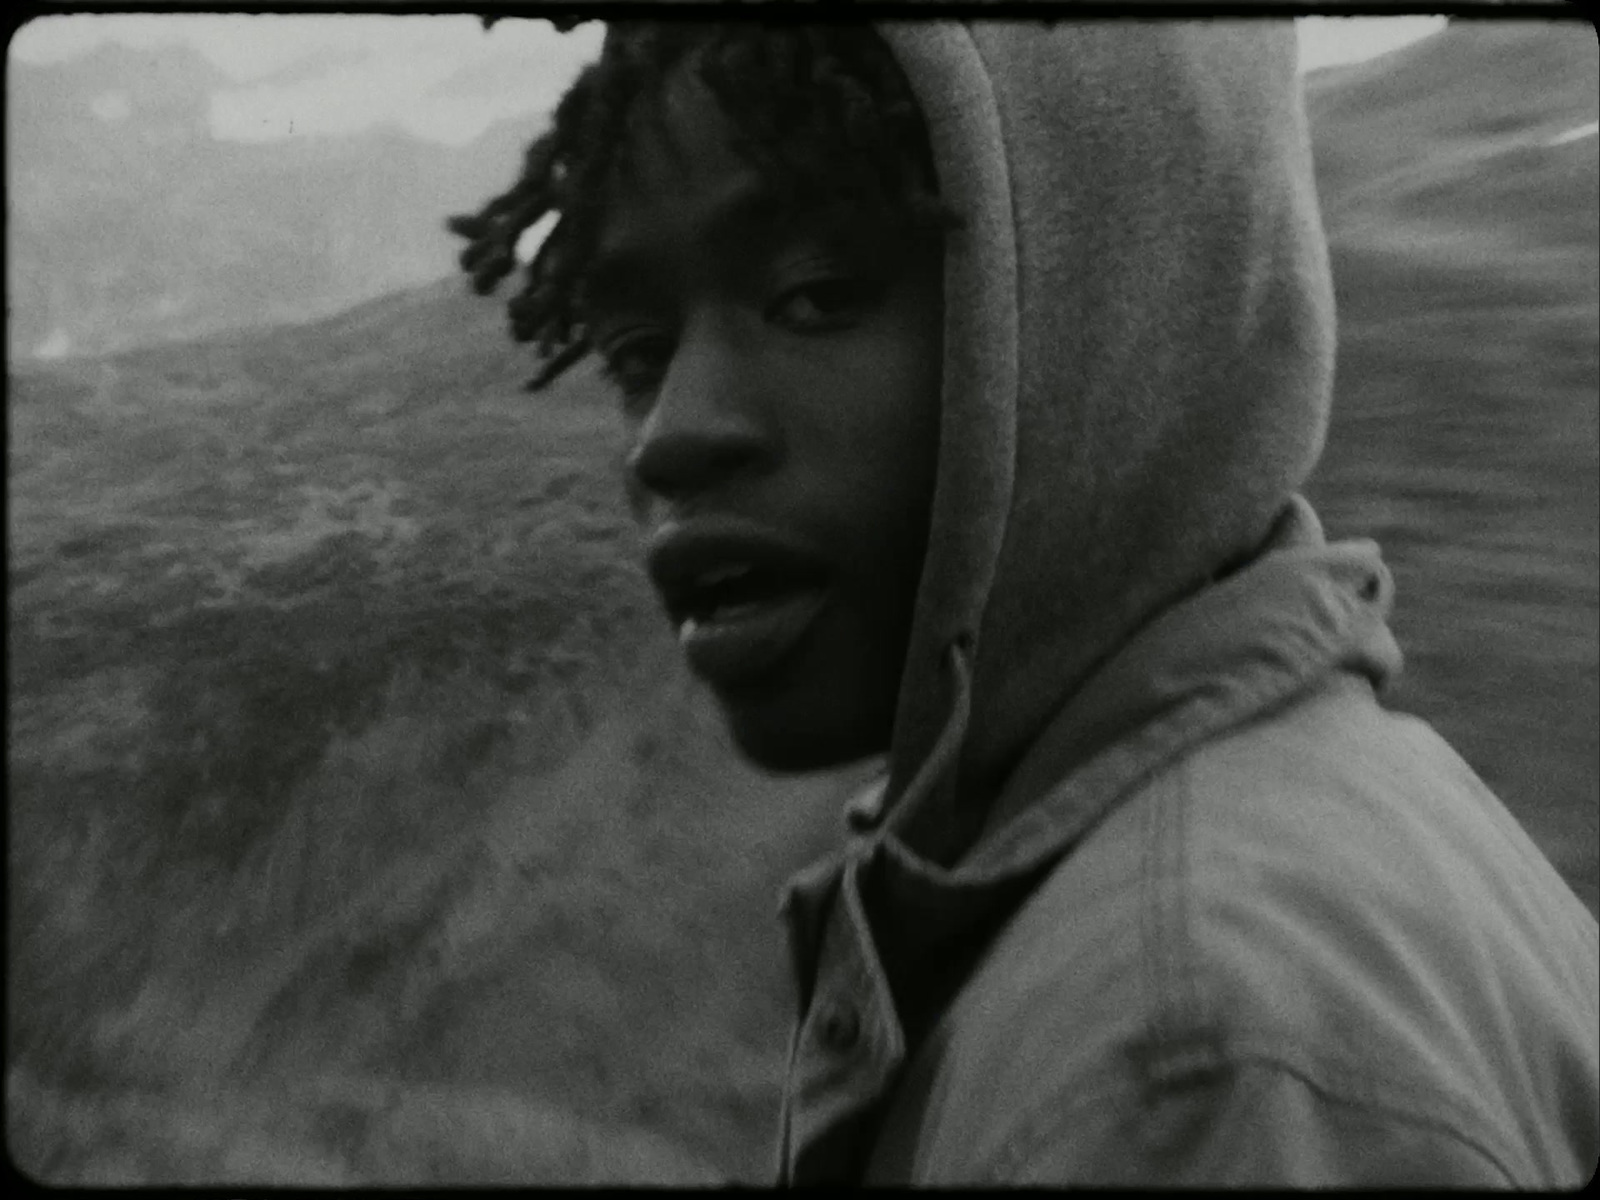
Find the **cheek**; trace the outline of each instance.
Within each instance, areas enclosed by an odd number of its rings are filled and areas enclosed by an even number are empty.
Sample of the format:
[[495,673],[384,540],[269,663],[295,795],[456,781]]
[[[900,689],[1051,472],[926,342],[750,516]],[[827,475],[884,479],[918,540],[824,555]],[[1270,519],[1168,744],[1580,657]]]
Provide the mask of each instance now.
[[893,393],[899,428],[897,433],[905,448],[906,474],[924,482],[930,500],[937,461],[942,403],[943,351],[943,303],[937,280],[930,267],[900,294],[892,315],[893,335],[888,341],[890,362],[884,391]]
[[878,402],[884,406],[884,439],[893,451],[892,473],[903,504],[916,509],[923,518],[930,507],[937,468],[940,432],[942,367],[941,342],[937,329],[918,324],[910,326],[898,341],[882,375]]
[[937,457],[941,406],[942,348],[939,305],[920,305],[910,298],[903,296],[832,365],[824,392],[830,396],[829,407],[839,432],[832,449],[844,459],[871,460],[871,470],[883,481],[895,480],[897,491],[927,489],[930,495]]
[[630,514],[636,525],[645,526],[651,523],[652,511],[651,495],[637,480],[631,471],[624,470],[623,475],[626,498]]
[[927,539],[937,467],[939,434],[939,371],[936,347],[909,338],[859,364],[856,386],[836,396],[837,430],[825,459],[839,484],[841,523],[853,531],[849,536],[855,568],[863,582],[863,603],[896,626],[918,582]]

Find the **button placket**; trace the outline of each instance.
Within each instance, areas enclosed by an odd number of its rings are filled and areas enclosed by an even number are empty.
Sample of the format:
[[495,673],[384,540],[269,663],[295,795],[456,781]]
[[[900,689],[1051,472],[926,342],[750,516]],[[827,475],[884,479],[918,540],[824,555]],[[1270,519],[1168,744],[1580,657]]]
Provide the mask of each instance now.
[[825,1048],[837,1055],[845,1055],[854,1050],[860,1041],[861,1021],[858,1008],[852,1003],[835,1001],[831,1004],[822,1016],[819,1032],[820,1041]]
[[812,1010],[804,1020],[789,1079],[788,1180],[794,1183],[838,1182],[852,1177],[861,1169],[861,1157],[868,1149],[876,1111],[903,1056],[901,1038],[860,905],[853,869],[846,869],[837,900],[828,917],[818,960]]

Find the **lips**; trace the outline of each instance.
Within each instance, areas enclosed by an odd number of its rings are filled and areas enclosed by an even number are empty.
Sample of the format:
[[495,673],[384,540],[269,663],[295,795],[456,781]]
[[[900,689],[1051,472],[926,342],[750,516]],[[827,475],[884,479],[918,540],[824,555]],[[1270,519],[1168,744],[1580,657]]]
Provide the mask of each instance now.
[[831,575],[824,557],[811,546],[755,522],[720,518],[681,523],[668,523],[652,539],[647,558],[649,572],[675,627],[692,670],[708,682],[723,689],[751,683],[774,671],[794,650],[828,602]]

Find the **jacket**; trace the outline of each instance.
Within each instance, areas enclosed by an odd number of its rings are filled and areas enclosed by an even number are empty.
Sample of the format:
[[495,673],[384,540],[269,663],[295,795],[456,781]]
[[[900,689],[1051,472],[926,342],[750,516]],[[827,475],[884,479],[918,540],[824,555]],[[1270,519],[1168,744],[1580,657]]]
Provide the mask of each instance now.
[[903,22],[880,26],[924,111],[943,197],[963,220],[947,246],[941,443],[932,527],[884,781],[852,805],[850,839],[789,882],[783,904],[799,1001],[778,1142],[780,1182],[1578,1186],[1593,1174],[1600,1144],[1600,930],[1497,798],[1425,724],[1379,703],[1402,658],[1387,625],[1393,582],[1371,542],[1328,543],[1301,491],[1326,434],[1335,334],[1331,284],[1288,23]]

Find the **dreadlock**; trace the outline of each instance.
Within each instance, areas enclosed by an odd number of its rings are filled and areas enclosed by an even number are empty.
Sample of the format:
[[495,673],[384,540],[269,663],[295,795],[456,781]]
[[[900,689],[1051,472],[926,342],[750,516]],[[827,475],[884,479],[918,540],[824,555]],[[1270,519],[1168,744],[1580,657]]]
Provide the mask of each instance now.
[[493,292],[516,267],[518,241],[527,229],[551,216],[556,220],[525,271],[523,286],[508,304],[512,336],[519,342],[536,342],[545,364],[528,389],[541,390],[590,350],[576,301],[604,214],[604,205],[641,122],[663,111],[657,100],[676,67],[693,56],[695,70],[732,124],[735,150],[747,158],[779,195],[798,203],[858,212],[925,235],[954,225],[940,201],[923,119],[900,68],[879,36],[866,24],[778,26],[744,22],[718,25],[673,21],[610,23],[599,59],[585,69],[558,103],[549,130],[527,147],[520,176],[507,192],[490,200],[477,214],[450,217],[447,228],[469,241],[459,258],[479,295]]

